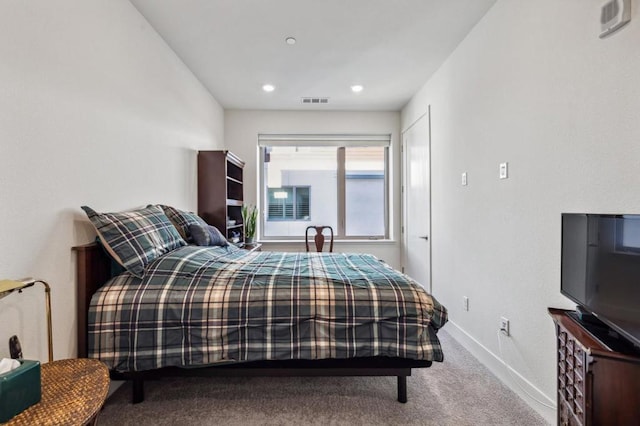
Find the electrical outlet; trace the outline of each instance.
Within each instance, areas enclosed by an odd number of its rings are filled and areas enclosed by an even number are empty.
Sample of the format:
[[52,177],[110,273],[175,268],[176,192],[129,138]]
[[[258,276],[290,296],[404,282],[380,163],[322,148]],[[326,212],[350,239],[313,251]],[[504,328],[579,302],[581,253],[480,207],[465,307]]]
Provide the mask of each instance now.
[[463,307],[465,311],[469,311],[469,301],[468,297],[464,296],[463,297]]
[[501,317],[500,322],[500,332],[507,336],[510,336],[510,324],[508,319],[504,317]]
[[507,179],[508,177],[508,163],[504,162],[506,163],[500,163],[499,168],[499,178],[502,179]]

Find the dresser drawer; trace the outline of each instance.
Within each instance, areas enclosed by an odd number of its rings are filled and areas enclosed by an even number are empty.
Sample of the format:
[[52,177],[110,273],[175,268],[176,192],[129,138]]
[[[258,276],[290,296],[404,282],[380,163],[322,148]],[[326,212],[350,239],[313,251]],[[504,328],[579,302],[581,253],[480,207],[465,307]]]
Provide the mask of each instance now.
[[561,424],[581,425],[585,425],[585,403],[586,351],[584,347],[576,340],[572,334],[560,327],[558,329],[558,376],[559,414]]

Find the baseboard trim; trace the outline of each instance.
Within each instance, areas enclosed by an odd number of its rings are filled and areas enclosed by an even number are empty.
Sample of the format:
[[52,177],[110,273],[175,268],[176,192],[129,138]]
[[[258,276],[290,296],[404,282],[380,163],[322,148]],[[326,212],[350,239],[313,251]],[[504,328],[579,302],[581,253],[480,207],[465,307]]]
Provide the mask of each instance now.
[[[528,380],[507,364],[498,356],[492,352],[460,327],[456,323],[449,320],[446,329],[447,333],[449,334],[492,372],[497,377],[530,406],[534,410],[538,413],[550,424],[555,424],[557,419],[557,409],[546,407],[535,401],[521,389],[523,388],[531,395],[549,405],[556,406],[556,401],[551,399]],[[519,384],[513,379],[517,377]]]

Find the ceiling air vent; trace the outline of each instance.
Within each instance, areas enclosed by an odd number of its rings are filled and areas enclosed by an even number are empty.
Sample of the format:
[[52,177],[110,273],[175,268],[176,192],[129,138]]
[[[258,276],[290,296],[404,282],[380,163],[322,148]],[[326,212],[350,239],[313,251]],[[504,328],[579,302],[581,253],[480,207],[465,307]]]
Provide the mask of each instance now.
[[328,104],[329,100],[329,98],[317,97],[303,97],[302,99],[302,103],[305,104]]
[[612,0],[602,6],[601,13],[601,32],[599,37],[603,38],[619,29],[629,22],[631,18],[631,0]]

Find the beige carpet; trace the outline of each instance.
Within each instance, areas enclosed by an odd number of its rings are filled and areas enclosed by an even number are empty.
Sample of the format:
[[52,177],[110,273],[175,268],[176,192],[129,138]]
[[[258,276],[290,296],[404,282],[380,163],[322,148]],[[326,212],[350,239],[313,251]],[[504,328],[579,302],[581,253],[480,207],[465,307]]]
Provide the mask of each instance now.
[[133,406],[130,402],[130,383],[125,384],[109,398],[99,419],[99,425],[354,425],[546,425],[545,421],[504,385],[443,330],[439,335],[444,348],[445,363],[434,363],[431,368],[413,370],[413,375],[408,378],[408,404],[396,402],[396,377],[277,378],[169,378],[145,383],[145,402]]

